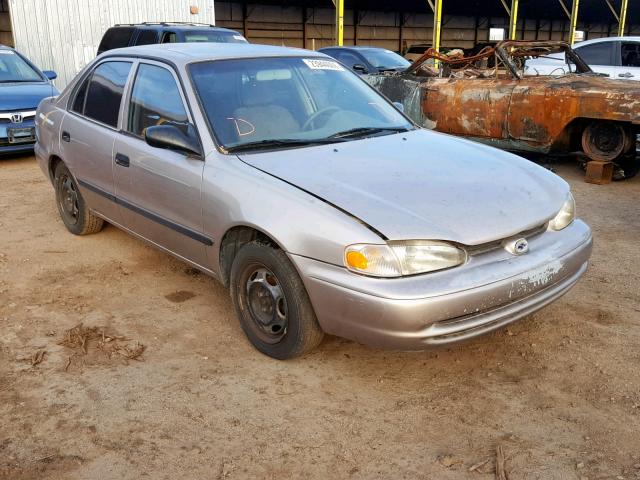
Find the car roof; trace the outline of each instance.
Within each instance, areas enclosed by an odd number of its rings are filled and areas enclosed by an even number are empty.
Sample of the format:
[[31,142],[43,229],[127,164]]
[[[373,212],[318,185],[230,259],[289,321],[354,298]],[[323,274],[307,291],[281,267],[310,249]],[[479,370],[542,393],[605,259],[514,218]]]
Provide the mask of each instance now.
[[318,51],[322,51],[328,49],[335,49],[356,50],[362,51],[369,50],[385,50],[389,51],[391,50],[381,47],[363,46],[359,46],[355,45],[357,46],[336,46],[324,47],[318,50]]
[[587,45],[598,43],[610,42],[625,41],[631,41],[640,42],[640,36],[627,36],[623,37],[606,37],[591,39],[583,41],[576,43],[571,47],[578,48],[582,46]]
[[189,43],[155,44],[114,49],[108,51],[102,54],[100,58],[115,56],[126,56],[156,58],[160,60],[167,60],[177,65],[183,65],[194,62],[225,59],[235,59],[263,57],[327,57],[324,53],[308,50],[295,48],[243,43],[216,43],[196,42]]
[[153,30],[163,29],[180,30],[200,30],[207,29],[205,30],[225,31],[234,33],[238,32],[235,30],[208,24],[171,22],[158,22],[160,23],[144,22],[146,23],[132,24],[117,24],[110,28],[133,28]]

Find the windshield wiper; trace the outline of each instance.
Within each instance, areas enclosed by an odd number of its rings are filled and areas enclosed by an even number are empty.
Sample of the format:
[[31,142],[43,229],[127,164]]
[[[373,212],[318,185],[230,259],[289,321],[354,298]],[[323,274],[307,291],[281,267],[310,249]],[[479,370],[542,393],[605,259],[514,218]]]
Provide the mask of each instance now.
[[353,138],[365,136],[379,133],[388,132],[392,133],[405,132],[409,130],[408,128],[404,127],[359,127],[335,133],[327,138],[333,139],[344,138]]
[[338,138],[330,138],[310,139],[272,139],[256,141],[243,144],[226,147],[226,152],[236,152],[248,150],[266,149],[273,148],[286,147],[284,148],[328,144],[343,141]]

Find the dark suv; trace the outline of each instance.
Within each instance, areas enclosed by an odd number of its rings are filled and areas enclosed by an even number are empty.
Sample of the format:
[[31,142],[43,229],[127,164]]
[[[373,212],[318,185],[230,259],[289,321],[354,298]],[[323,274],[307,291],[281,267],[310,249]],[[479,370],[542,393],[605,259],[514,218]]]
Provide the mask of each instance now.
[[108,50],[130,46],[163,43],[203,42],[226,43],[248,43],[244,36],[237,31],[206,24],[168,22],[161,23],[119,24],[110,28],[105,32],[98,49],[98,55]]

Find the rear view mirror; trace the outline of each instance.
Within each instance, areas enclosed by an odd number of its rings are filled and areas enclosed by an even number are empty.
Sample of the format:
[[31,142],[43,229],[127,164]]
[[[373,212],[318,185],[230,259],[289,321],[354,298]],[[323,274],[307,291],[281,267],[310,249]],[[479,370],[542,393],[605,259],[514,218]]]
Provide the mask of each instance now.
[[42,72],[48,80],[53,80],[57,78],[57,74],[55,71],[49,70],[47,70]]
[[393,104],[400,112],[404,112],[404,105],[402,103],[398,102],[393,102]]
[[352,68],[355,72],[364,74],[368,73],[366,66],[361,64],[354,64]]
[[181,151],[190,154],[201,156],[202,154],[200,145],[192,128],[190,127],[187,135],[175,125],[159,125],[146,128],[145,133],[145,140],[149,145],[154,147]]

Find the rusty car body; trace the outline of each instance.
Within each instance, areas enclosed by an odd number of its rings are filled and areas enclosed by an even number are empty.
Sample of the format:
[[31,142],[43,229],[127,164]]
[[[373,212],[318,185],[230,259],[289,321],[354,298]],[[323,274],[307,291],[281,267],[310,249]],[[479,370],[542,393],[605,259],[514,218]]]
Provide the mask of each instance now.
[[[402,103],[406,114],[419,124],[427,128],[472,139],[508,150],[544,153],[568,153],[582,150],[590,160],[616,161],[635,150],[635,139],[640,123],[640,91],[635,83],[608,79],[594,72],[567,43],[556,41],[503,41],[492,47],[488,47],[473,57],[440,54],[432,48],[403,72],[368,76],[366,80],[393,101]],[[573,72],[559,76],[524,76],[523,70],[526,59],[542,57],[563,51],[573,66]],[[439,68],[423,66],[430,59],[437,60]]]

